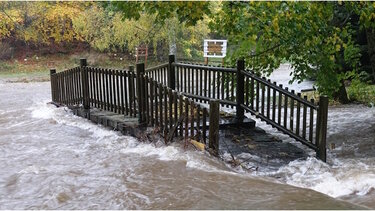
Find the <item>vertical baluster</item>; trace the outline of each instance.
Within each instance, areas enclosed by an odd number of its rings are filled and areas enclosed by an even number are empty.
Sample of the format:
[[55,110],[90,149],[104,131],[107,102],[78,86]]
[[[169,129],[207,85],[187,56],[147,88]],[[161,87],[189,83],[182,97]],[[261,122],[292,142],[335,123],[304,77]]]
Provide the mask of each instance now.
[[[174,116],[174,124],[177,125],[178,123],[178,96],[176,91],[173,91],[173,100]],[[175,137],[179,136],[178,135],[178,131],[175,132]]]
[[[183,96],[181,95],[179,95],[179,100],[178,98],[179,102],[179,114],[180,116],[185,115],[185,119],[186,118],[186,114],[183,114],[184,103]],[[180,136],[183,136],[183,121],[180,125],[179,132]]]
[[154,88],[154,84],[152,79],[149,79],[150,89],[150,100],[149,98],[150,102],[150,118],[151,126],[155,126],[154,117],[154,91],[155,93]]
[[189,121],[189,102],[188,98],[185,98],[184,103],[185,101],[184,105],[185,103],[185,139],[189,138],[188,137]]
[[[199,96],[203,96],[203,82],[204,84],[203,77],[203,72],[201,71],[203,71],[200,67],[199,72],[199,82],[200,80],[199,87]],[[202,100],[199,101],[202,102]]]
[[207,70],[206,69],[202,69],[204,70],[204,81],[203,79],[204,83],[204,96],[207,97],[207,78],[208,80],[207,74]]
[[162,84],[159,84],[159,104],[160,116],[159,120],[160,118],[160,128],[163,132],[164,124],[163,117],[164,119],[163,112],[163,88]]
[[266,88],[264,83],[262,83],[261,86],[261,95],[262,93],[261,100],[261,112],[265,117],[265,110],[264,112],[265,108],[265,88]]
[[99,102],[98,98],[99,100],[99,87],[98,82],[99,84],[98,79],[98,69],[96,68],[94,68],[94,76],[95,92],[95,106],[96,108],[100,108]]
[[174,121],[173,114],[173,100],[174,102],[173,97],[172,89],[169,89],[168,96],[169,94],[168,98],[169,96],[169,107],[168,105],[169,109],[168,108],[169,112],[169,129],[170,131],[168,132],[171,132],[171,130],[173,126],[173,119]]
[[192,91],[191,89],[191,94],[192,94],[196,93],[194,92],[195,90],[194,91],[195,85],[194,77],[195,79],[194,75],[197,75],[195,73],[195,69],[193,68],[191,68],[191,79],[192,77],[191,85]]
[[[235,73],[231,73],[231,100],[233,103],[234,101],[235,103],[234,92],[235,86],[236,88],[234,81],[235,83],[235,77],[237,77],[233,74]],[[231,107],[233,108],[233,104]],[[244,94],[243,92],[242,94]]]
[[[279,92],[278,101],[278,124],[281,125],[281,114],[282,98],[282,92],[279,91],[278,94]],[[282,84],[281,84],[279,86],[282,90],[283,86]]]
[[212,94],[211,96],[212,91],[211,86],[211,77],[212,71],[208,70],[208,79],[207,83],[208,89],[208,97],[211,98]]
[[[297,100],[297,106],[296,104],[297,109],[296,114],[296,135],[299,136],[300,132],[300,102],[301,101]],[[297,93],[298,98],[301,98],[301,93]]]
[[260,84],[258,80],[256,80],[256,111],[259,112],[259,108],[260,94],[260,89],[259,85],[260,87],[259,83]]
[[225,87],[225,76],[224,72],[221,72],[221,79],[220,77],[221,85],[221,99],[223,99],[224,101],[225,97],[224,98],[225,94],[224,96],[225,92],[225,89],[224,91]]
[[[272,103],[272,121],[276,122],[275,118],[276,116],[276,89],[273,88]],[[272,83],[276,86],[276,82]]]
[[212,97],[214,100],[216,96],[215,91],[216,93],[215,85],[216,87],[216,76],[217,72],[215,70],[212,72],[213,76],[212,84],[210,84],[210,87],[212,85]]
[[[229,83],[230,81],[230,77],[229,73],[225,73],[225,77],[226,93],[226,97],[225,99],[229,101],[230,99],[230,95],[229,97],[230,91]],[[227,104],[226,107],[229,107]]]
[[[306,132],[307,118],[307,107],[305,103],[303,105],[303,123],[302,132],[302,136],[305,140],[306,136]],[[307,96],[304,96],[304,98],[307,102]]]
[[249,77],[245,76],[245,94],[244,92],[245,96],[245,104],[248,108],[249,106]]
[[145,97],[144,101],[145,99],[146,112],[145,116],[146,118],[146,122],[148,126],[150,122],[150,110],[149,105],[150,107],[150,102],[149,85],[149,77],[146,75],[144,78],[144,89]]
[[159,117],[158,113],[159,115],[158,101],[159,95],[159,91],[160,93],[158,85],[156,81],[153,81],[155,92],[155,97],[154,95],[155,101],[155,125],[158,126],[159,126],[159,122],[160,122],[158,117]]
[[202,115],[202,133],[203,143],[206,144],[207,134],[206,135],[207,131],[207,108],[203,108]]
[[200,105],[197,105],[197,118],[196,122],[197,132],[197,138],[199,142],[202,142],[201,137],[200,122],[200,117],[201,109]]
[[[314,108],[312,107],[310,107],[310,116],[309,131],[309,141],[312,142],[313,142],[313,138],[314,124],[313,119],[314,121]],[[312,99],[310,100],[313,105],[314,103],[314,99]]]
[[191,68],[187,68],[187,78],[188,76],[187,80],[187,84],[188,88],[187,93],[190,93],[188,94],[192,93],[191,90],[191,77],[190,79],[191,75],[190,71],[191,73]]
[[[287,119],[288,112],[288,96],[286,95],[284,95],[284,126],[287,130],[287,123],[288,121],[287,122],[288,118]],[[288,87],[285,87],[285,90],[288,91]]]
[[187,68],[185,67],[183,67],[184,75],[184,92],[187,93]]
[[120,71],[120,75],[119,78],[120,82],[120,86],[121,102],[121,114],[125,114],[125,102],[124,83],[125,73],[124,71]]
[[[294,100],[295,99],[291,98],[290,107],[290,131],[293,131],[294,127]],[[293,90],[291,90],[291,92],[293,95],[294,97],[295,91]]]
[[[271,97],[270,86],[267,85],[267,118],[270,119],[270,107],[271,105],[270,106],[271,102],[270,104]],[[271,82],[272,81],[268,80],[268,83],[271,84]]]
[[254,78],[252,77],[251,76],[250,91],[250,107],[253,111],[254,109],[254,95],[255,89],[254,85],[255,86],[254,82]]
[[191,104],[190,109],[191,117],[190,121],[191,119],[190,124],[190,136],[193,140],[194,138],[194,122],[195,124],[194,117],[195,105],[193,101],[190,101],[190,106]]
[[164,94],[164,124],[165,122],[164,126],[164,130],[167,131],[168,129],[168,121],[169,123],[168,116],[168,91],[167,87],[164,87],[163,94],[164,92],[163,96]]

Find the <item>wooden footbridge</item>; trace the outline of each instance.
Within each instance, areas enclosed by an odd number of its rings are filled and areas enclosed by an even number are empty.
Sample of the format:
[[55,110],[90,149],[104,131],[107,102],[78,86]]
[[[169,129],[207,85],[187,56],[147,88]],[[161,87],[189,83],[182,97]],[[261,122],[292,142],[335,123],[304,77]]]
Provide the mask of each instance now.
[[245,113],[249,113],[312,149],[316,151],[316,157],[326,162],[326,144],[328,101],[327,96],[320,96],[318,103],[301,96],[301,94],[270,81],[245,68],[244,60],[237,60],[237,67],[216,67],[204,65],[176,62],[175,56],[171,55],[168,63],[146,69],[143,63],[137,64],[135,70],[132,65],[126,70],[114,70],[87,66],[86,59],[81,59],[80,66],[57,73],[55,69],[51,69],[51,77],[52,99],[53,103],[67,106],[74,109],[75,113],[102,124],[109,125],[116,129],[128,132],[132,130],[132,124],[144,127],[155,127],[169,142],[175,137],[191,138],[207,145],[212,151],[217,153],[219,149],[219,126],[227,124],[222,121],[220,108],[228,107],[235,110],[235,117],[228,122],[243,127],[254,127],[255,123],[245,117]]

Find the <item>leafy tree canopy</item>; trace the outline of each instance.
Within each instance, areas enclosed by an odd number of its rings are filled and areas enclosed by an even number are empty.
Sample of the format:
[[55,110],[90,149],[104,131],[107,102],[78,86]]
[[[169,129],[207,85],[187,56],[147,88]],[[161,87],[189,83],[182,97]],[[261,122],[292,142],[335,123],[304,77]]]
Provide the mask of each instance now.
[[315,75],[317,80],[317,85],[321,92],[330,95],[337,91],[341,85],[341,81],[348,75],[344,70],[343,63],[352,70],[356,70],[359,64],[359,47],[353,40],[353,31],[349,23],[335,23],[337,7],[341,7],[336,3],[328,2],[225,2],[221,11],[216,14],[216,19],[212,26],[221,33],[227,35],[232,46],[231,58],[234,59],[241,57],[245,58],[248,67],[256,71],[266,73],[270,73],[280,65],[282,61],[286,60],[290,62],[295,71],[293,73],[293,79],[299,81]]
[[211,10],[209,9],[210,2],[206,1],[176,1],[172,2],[156,1],[127,1],[123,2],[117,1],[113,1],[106,4],[114,9],[122,12],[124,18],[130,19],[134,19],[138,20],[141,16],[141,14],[145,13],[150,15],[152,14],[156,14],[156,20],[157,20],[163,23],[169,18],[174,17],[177,13],[177,17],[180,23],[185,23],[189,26],[195,25],[199,20],[203,20],[205,14],[209,15]]

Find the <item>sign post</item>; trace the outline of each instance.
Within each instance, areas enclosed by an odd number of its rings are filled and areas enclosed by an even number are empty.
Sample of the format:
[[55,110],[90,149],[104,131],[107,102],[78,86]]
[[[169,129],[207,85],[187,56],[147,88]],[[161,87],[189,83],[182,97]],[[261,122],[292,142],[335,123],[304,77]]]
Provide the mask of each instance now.
[[205,62],[206,66],[208,63],[208,58],[222,58],[222,64],[223,66],[224,60],[223,58],[226,56],[227,46],[227,40],[215,40],[205,39],[204,42],[204,54]]
[[145,62],[144,60],[145,66],[147,65],[148,49],[147,45],[142,45],[137,47],[136,48],[136,63],[138,63],[139,59],[139,57],[145,57]]

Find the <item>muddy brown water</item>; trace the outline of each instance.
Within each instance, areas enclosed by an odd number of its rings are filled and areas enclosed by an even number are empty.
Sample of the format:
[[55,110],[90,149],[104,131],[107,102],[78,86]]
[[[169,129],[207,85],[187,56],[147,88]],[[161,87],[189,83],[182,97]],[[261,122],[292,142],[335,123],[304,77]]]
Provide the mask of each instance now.
[[[0,209],[359,209],[369,207],[375,208],[374,199],[370,184],[367,191],[355,191],[337,196],[315,187],[322,182],[319,175],[328,172],[333,177],[346,170],[338,167],[338,163],[354,157],[340,159],[340,153],[332,151],[331,160],[339,160],[327,165],[313,158],[303,161],[297,161],[272,172],[247,172],[231,168],[215,158],[201,152],[187,151],[177,145],[156,147],[152,144],[142,143],[131,137],[121,135],[81,118],[74,116],[66,108],[57,108],[46,104],[50,99],[50,86],[48,82],[36,83],[6,83],[0,80]],[[365,162],[362,166],[367,165],[368,170],[361,173],[368,178],[375,164]],[[303,170],[303,166],[312,166],[315,173]],[[357,168],[359,175],[363,168]]]

